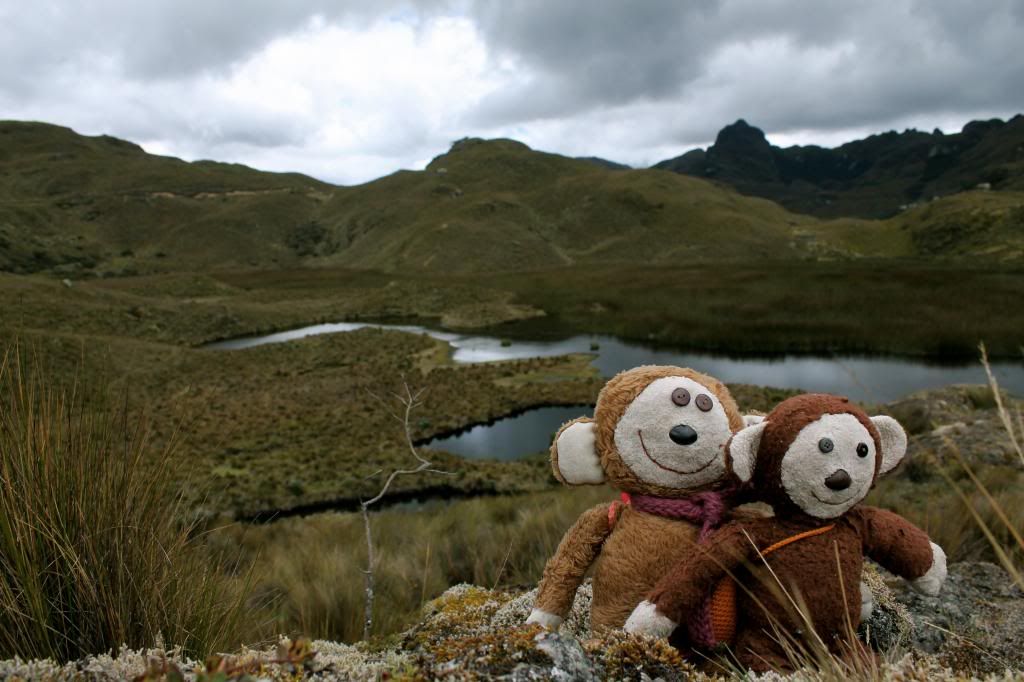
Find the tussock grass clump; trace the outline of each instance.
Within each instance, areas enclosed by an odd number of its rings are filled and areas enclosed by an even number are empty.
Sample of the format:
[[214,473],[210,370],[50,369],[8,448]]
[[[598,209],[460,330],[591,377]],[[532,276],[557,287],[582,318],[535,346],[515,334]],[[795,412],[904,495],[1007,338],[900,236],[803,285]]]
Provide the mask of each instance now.
[[90,386],[60,381],[15,347],[0,353],[0,657],[49,658],[65,661],[126,646],[140,648],[164,641],[181,646],[186,653],[202,654],[236,644],[242,601],[232,582],[216,570],[210,558],[197,551],[174,494],[173,446],[156,452],[149,446],[145,421],[129,419],[127,409],[115,409],[103,385]]

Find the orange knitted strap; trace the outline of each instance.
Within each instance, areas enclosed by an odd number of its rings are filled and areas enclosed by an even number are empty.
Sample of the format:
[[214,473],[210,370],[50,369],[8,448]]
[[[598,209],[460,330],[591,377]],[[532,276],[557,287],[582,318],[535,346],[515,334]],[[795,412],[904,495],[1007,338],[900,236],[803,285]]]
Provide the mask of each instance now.
[[719,581],[713,590],[709,606],[709,614],[714,640],[719,643],[731,643],[734,639],[738,617],[737,598],[737,585],[731,577],[725,577]]
[[829,524],[829,525],[806,531],[784,539],[773,544],[761,552],[761,556],[765,556],[785,546],[803,539],[826,533],[834,528],[836,524]]

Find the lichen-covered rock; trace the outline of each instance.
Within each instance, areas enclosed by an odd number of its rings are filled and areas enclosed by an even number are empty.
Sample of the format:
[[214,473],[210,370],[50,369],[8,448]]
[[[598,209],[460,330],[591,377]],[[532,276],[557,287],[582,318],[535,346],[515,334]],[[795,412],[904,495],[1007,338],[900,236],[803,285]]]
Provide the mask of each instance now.
[[463,680],[499,678],[511,675],[517,667],[549,669],[551,665],[551,657],[536,646],[535,638],[543,632],[538,625],[524,625],[525,617],[515,623],[507,610],[500,616],[498,625],[492,624],[501,609],[513,601],[514,594],[463,584],[451,588],[425,606],[423,620],[404,634],[402,647],[416,656],[419,668],[430,677]]
[[900,602],[879,571],[872,563],[866,563],[862,575],[862,579],[871,591],[874,607],[870,617],[861,623],[858,633],[861,638],[877,651],[904,650],[908,644],[914,629],[914,622],[905,605]]
[[349,645],[326,641],[290,640],[283,638],[274,646],[267,649],[244,649],[236,654],[211,656],[204,664],[183,656],[179,649],[166,650],[159,648],[135,651],[124,646],[116,655],[102,654],[61,665],[51,660],[24,661],[15,659],[0,662],[0,680],[46,680],[56,682],[90,680],[135,680],[139,682],[194,682],[270,680],[344,680],[354,682],[372,682],[383,678],[415,680],[418,673],[413,657],[398,650],[372,652],[362,645]]
[[900,601],[905,604],[915,623],[911,644],[915,650],[937,654],[940,660],[957,669],[984,672],[998,672],[1009,668],[1024,669],[1024,592],[1002,568],[987,562],[962,562],[949,565],[949,573],[942,591],[937,598],[924,597],[915,593],[903,584],[894,582],[894,589]]
[[[524,623],[533,602],[533,593],[518,594],[467,585],[453,587],[425,607],[422,620],[381,651],[363,643],[352,645],[323,641],[282,641],[267,650],[247,649],[230,656],[213,657],[204,664],[184,658],[179,651],[123,649],[115,656],[97,656],[63,665],[48,661],[0,660],[0,679],[97,680],[149,680],[203,682],[218,680],[402,680],[412,682],[431,680],[582,680],[722,680],[735,678],[740,671],[699,661],[688,662],[665,641],[616,631],[595,639],[589,633],[590,585],[586,584],[579,590],[572,612],[558,634]],[[840,662],[823,670],[805,669],[784,676],[779,674],[747,675],[744,679],[769,681],[782,680],[889,679],[907,682],[934,680],[1024,680],[1024,595],[1003,571],[990,564],[953,564],[942,595],[936,599],[916,596],[899,581],[891,591],[877,571],[867,570],[863,576],[872,589],[877,609],[865,628],[877,648],[889,648],[880,663],[866,663],[863,669],[844,668]],[[909,646],[910,653],[896,658],[903,646]]]
[[550,665],[542,669],[521,667],[514,671],[512,677],[517,680],[530,679],[549,679],[584,682],[600,682],[603,678],[601,669],[593,662],[575,637],[552,632],[543,632],[535,637],[536,646],[550,658]]
[[[560,628],[560,632],[581,639],[590,638],[590,617],[592,597],[592,582],[588,577],[577,590],[569,612]],[[515,597],[509,601],[497,611],[491,621],[493,627],[513,627],[524,623],[535,604],[537,592],[536,588]]]

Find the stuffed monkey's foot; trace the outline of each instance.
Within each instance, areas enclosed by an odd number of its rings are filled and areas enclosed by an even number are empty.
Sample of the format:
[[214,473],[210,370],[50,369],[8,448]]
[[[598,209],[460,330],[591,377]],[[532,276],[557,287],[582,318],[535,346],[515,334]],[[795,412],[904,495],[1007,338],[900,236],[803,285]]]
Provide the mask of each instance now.
[[534,608],[525,622],[528,624],[538,624],[548,630],[557,631],[563,621],[562,617],[553,614],[540,609]]
[[631,634],[642,634],[659,638],[667,639],[676,628],[678,624],[659,612],[654,604],[645,600],[636,607],[625,623],[624,629]]

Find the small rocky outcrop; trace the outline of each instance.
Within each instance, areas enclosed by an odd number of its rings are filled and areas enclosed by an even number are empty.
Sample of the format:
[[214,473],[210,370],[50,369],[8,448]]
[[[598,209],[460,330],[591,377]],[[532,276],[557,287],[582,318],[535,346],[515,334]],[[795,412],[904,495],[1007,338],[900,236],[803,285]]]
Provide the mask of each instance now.
[[941,662],[954,668],[996,673],[1009,669],[1024,670],[1024,592],[1002,568],[987,562],[962,562],[950,566],[949,574],[941,594],[936,598],[923,597],[908,589],[905,583],[894,581],[892,587],[899,601],[904,604],[913,621],[909,644],[916,651],[937,655]]
[[[909,435],[908,460],[926,462],[933,458],[941,463],[961,457],[970,464],[984,464],[1001,465],[1018,461],[999,414],[992,389],[983,385],[954,385],[948,387],[917,392],[900,400],[879,407],[902,423]],[[1015,414],[1022,408],[1022,403],[1003,392],[1000,397],[1009,410]]]
[[[584,583],[560,632],[552,633],[524,622],[534,602],[535,592],[505,592],[468,585],[454,586],[425,607],[421,621],[399,636],[375,642],[350,645],[323,641],[281,640],[276,646],[209,658],[205,663],[190,660],[175,650],[122,651],[61,665],[50,661],[0,660],[1,679],[221,681],[234,680],[511,680],[599,681],[604,680],[720,680],[734,678],[739,671],[688,661],[665,641],[617,632],[595,638],[589,630],[590,584]],[[871,568],[864,575],[874,595],[877,609],[860,633],[882,654],[876,670],[835,669],[749,676],[758,680],[893,679],[911,680],[1024,679],[1024,594],[1001,568],[985,563],[952,564],[945,589],[938,599],[923,598],[909,591],[902,582],[889,582]]]

